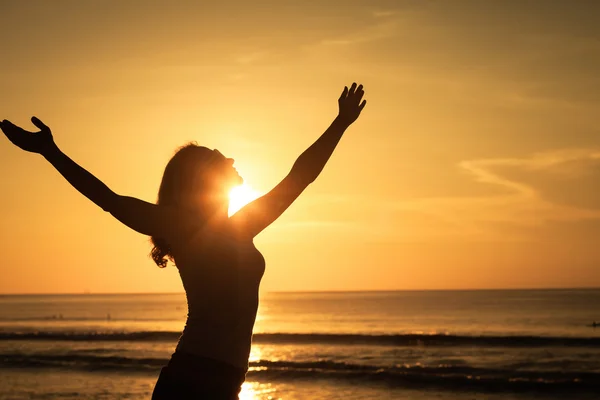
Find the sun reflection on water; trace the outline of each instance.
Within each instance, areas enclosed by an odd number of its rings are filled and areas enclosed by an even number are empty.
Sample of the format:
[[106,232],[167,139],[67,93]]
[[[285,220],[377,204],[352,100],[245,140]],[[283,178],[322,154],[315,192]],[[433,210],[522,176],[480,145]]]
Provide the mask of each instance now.
[[[247,381],[242,384],[242,389],[239,395],[239,400],[280,400],[280,397],[276,395],[277,390],[271,383],[262,383],[254,381]],[[253,345],[251,349],[251,353],[249,359],[250,364],[260,361],[262,359],[263,353],[261,346]],[[249,371],[257,371],[267,369],[264,367],[250,366]]]
[[261,347],[254,345],[251,348],[250,356],[249,357],[249,361],[250,363],[260,361],[262,358],[262,354]]
[[280,400],[280,398],[275,394],[276,390],[272,385],[268,383],[250,382],[243,382],[242,389],[239,395],[239,400]]

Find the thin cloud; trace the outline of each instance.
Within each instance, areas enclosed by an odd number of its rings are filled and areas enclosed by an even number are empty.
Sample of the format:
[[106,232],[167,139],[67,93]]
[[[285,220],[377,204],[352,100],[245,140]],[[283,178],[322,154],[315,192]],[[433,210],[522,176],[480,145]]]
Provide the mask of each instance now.
[[260,50],[260,51],[249,52],[244,54],[242,54],[236,57],[235,61],[240,64],[245,65],[253,63],[257,61],[266,57],[266,56],[270,53],[264,50]]
[[341,46],[362,44],[389,38],[394,36],[397,34],[399,21],[395,19],[387,19],[384,21],[378,21],[378,23],[368,26],[354,33],[333,38],[324,39],[318,44],[326,46]]
[[[506,194],[475,197],[456,197],[424,198],[398,202],[396,208],[405,212],[410,210],[425,213],[454,222],[459,227],[456,231],[469,232],[473,234],[482,234],[487,238],[497,236],[493,230],[494,225],[498,223],[524,227],[542,226],[552,221],[563,221],[568,222],[588,220],[596,220],[600,222],[600,210],[579,207],[566,204],[559,204],[544,196],[535,184],[528,184],[518,180],[509,178],[497,170],[508,167],[518,170],[544,172],[559,170],[561,165],[575,161],[583,161],[582,166],[586,165],[585,160],[600,160],[600,152],[596,149],[565,149],[556,151],[539,153],[523,158],[510,158],[466,160],[459,163],[459,167],[472,176],[475,182],[500,186],[508,190]],[[580,168],[578,174],[584,173]]]
[[383,18],[392,16],[396,15],[397,12],[394,10],[374,10],[372,13],[373,17],[378,18]]
[[[432,240],[459,240],[486,241],[490,240],[508,242],[531,240],[536,230],[550,224],[565,222],[596,221],[600,224],[600,210],[559,203],[548,197],[534,184],[508,177],[502,170],[508,169],[538,174],[562,175],[567,174],[570,180],[587,174],[594,164],[600,161],[600,151],[596,149],[562,149],[537,153],[521,158],[500,158],[465,160],[458,163],[459,168],[472,177],[474,183],[499,186],[506,190],[505,194],[467,197],[455,196],[419,198],[409,200],[391,201],[361,196],[318,195],[307,198],[304,204],[334,207],[339,210],[356,208],[362,210],[357,219],[345,220],[348,215],[337,220],[298,220],[280,225],[278,229],[327,229],[350,235],[361,235],[366,238],[393,238],[399,241]],[[501,227],[513,227],[509,236]],[[366,210],[363,204],[370,204]]]

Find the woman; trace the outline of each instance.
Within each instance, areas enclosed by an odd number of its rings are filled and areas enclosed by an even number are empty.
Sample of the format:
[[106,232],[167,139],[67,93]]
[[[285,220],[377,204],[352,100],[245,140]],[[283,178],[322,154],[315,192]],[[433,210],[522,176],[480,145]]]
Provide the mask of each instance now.
[[0,127],[11,142],[24,150],[41,154],[81,193],[133,230],[151,237],[154,245],[151,256],[159,267],[164,267],[171,260],[178,268],[186,293],[188,305],[188,319],[176,349],[167,366],[162,369],[153,394],[153,399],[237,399],[248,368],[252,331],[258,306],[258,290],[265,266],[264,259],[253,243],[253,238],[278,218],[321,172],[346,129],[357,119],[365,105],[363,86],[353,83],[349,90],[346,86],[338,101],[340,112],[326,132],[298,158],[288,175],[270,192],[245,206],[232,216],[228,218],[228,193],[243,181],[233,166],[234,161],[217,151],[191,143],[179,149],[166,166],[159,191],[157,205],[134,198],[118,195],[59,150],[48,127],[34,116],[31,121],[41,130],[36,133],[26,131],[6,120],[0,122]]

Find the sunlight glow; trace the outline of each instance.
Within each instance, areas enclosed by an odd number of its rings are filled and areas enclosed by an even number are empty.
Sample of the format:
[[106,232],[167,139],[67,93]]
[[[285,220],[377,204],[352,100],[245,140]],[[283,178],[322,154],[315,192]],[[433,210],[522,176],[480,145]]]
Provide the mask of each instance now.
[[261,347],[257,346],[258,345],[253,345],[251,349],[251,352],[249,358],[249,362],[251,363],[260,361],[262,358],[262,354]]
[[252,387],[253,385],[249,382],[244,382],[242,385],[242,389],[239,394],[239,399],[242,400],[254,400],[257,398],[254,396],[254,392]]
[[229,198],[230,202],[229,207],[229,215],[232,215],[240,209],[245,205],[252,201],[260,196],[260,193],[251,188],[248,184],[245,183],[232,189],[229,194]]
[[242,384],[242,389],[239,395],[239,400],[280,400],[279,396],[275,396],[277,391],[275,387],[268,383],[250,382],[247,381]]

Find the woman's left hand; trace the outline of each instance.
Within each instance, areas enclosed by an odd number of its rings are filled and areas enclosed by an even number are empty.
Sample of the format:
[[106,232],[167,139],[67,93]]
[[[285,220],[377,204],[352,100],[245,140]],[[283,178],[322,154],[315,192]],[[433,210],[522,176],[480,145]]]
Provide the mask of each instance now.
[[0,121],[0,127],[9,140],[18,147],[26,151],[42,154],[47,150],[51,149],[54,145],[52,134],[50,128],[37,118],[32,116],[31,120],[34,125],[41,129],[39,132],[29,132],[7,120]]

